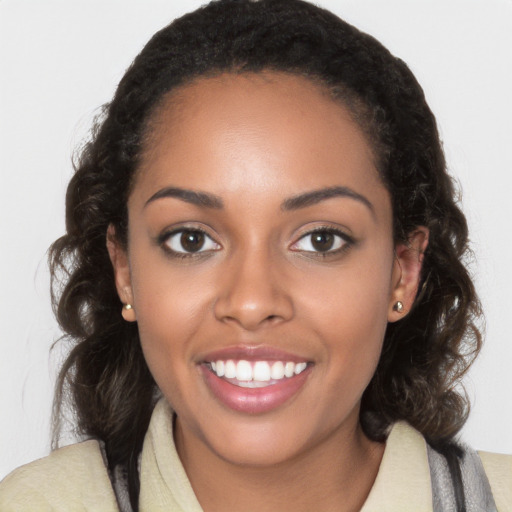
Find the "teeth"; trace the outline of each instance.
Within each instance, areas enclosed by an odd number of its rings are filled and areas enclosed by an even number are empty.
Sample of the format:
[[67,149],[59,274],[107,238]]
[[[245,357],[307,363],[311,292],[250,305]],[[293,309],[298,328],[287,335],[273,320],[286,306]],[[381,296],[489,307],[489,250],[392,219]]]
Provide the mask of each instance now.
[[272,366],[271,369],[271,378],[275,380],[278,380],[283,378],[285,374],[284,364],[280,361],[276,361]]
[[253,374],[251,365],[248,361],[240,360],[236,366],[236,379],[240,381],[248,381],[252,380],[252,374]]
[[266,387],[270,384],[267,382],[263,382],[252,380],[250,381],[238,381],[236,385],[239,387],[248,388],[259,388]]
[[284,372],[286,377],[292,377],[295,373],[295,364],[292,362],[287,362],[285,366]]
[[220,360],[215,363],[215,368],[212,367],[212,370],[216,373],[218,377],[223,377],[225,373],[225,365],[224,361]]
[[254,364],[253,379],[257,381],[269,381],[271,377],[270,370],[270,366],[268,362],[264,361],[259,361]]
[[235,361],[229,360],[225,363],[225,374],[224,372],[225,377],[231,379],[236,378],[236,366],[234,362]]
[[306,369],[307,363],[303,362],[296,364],[294,372],[296,376]]
[[241,387],[255,388],[268,385],[269,381],[274,381],[292,377],[301,373],[307,368],[307,362],[301,362],[300,363],[277,361],[258,361],[252,362],[245,360],[233,361],[235,360],[218,360],[210,362],[211,371],[219,377],[224,377],[228,379],[236,379]]

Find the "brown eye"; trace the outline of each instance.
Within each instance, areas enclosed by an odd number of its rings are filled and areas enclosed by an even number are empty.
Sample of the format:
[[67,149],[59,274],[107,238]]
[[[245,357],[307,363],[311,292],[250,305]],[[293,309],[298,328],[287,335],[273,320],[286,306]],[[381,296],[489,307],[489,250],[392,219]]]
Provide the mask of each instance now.
[[310,232],[304,235],[296,242],[291,246],[291,250],[299,252],[323,254],[328,253],[335,253],[340,250],[353,243],[353,240],[347,235],[340,231],[331,229],[318,229],[318,230]]
[[204,233],[197,231],[185,231],[181,233],[180,241],[181,245],[186,252],[197,252],[203,247],[205,239]]
[[322,252],[330,251],[333,247],[335,239],[333,234],[328,232],[318,232],[311,235],[311,244],[313,248],[317,251]]
[[220,245],[214,241],[214,240],[201,230],[189,229],[182,229],[165,236],[162,242],[166,249],[173,253],[185,254],[190,254],[211,251],[215,251],[220,249]]

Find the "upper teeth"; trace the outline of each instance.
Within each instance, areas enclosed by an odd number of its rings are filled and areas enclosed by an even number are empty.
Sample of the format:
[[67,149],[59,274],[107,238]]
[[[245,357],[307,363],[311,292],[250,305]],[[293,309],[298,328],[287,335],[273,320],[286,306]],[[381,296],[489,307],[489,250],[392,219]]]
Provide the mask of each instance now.
[[267,382],[271,380],[279,380],[285,377],[291,377],[304,371],[307,366],[306,362],[295,363],[291,362],[276,361],[272,362],[266,361],[256,361],[252,362],[245,360],[219,360],[210,362],[211,370],[219,377],[223,377],[240,381],[254,381]]

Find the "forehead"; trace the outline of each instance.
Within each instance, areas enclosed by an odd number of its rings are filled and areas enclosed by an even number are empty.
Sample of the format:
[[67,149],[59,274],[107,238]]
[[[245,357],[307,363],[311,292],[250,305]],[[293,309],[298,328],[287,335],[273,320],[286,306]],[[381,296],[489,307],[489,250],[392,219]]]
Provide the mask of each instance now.
[[373,151],[365,136],[353,119],[348,109],[340,101],[334,101],[328,89],[303,77],[276,72],[225,74],[209,78],[200,78],[170,94],[160,105],[150,122],[144,153],[136,182],[149,190],[170,184],[190,188],[206,188],[213,193],[265,191],[268,186],[274,186],[289,194],[300,192],[300,187],[305,190],[336,185],[348,185],[365,188],[383,188],[375,165]]

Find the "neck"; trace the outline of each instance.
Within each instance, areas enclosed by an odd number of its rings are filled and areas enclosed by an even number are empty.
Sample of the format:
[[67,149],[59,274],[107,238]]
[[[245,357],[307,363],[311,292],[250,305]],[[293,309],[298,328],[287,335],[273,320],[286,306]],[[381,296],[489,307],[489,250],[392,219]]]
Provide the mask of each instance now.
[[178,421],[176,427],[176,444],[183,464],[199,502],[205,512],[219,512],[227,510],[243,510],[247,512],[273,511],[286,512],[304,512],[314,510],[320,512],[340,511],[347,512],[360,510],[368,496],[377,474],[385,445],[370,441],[363,433],[358,421],[347,427],[340,429],[317,445],[291,459],[267,466],[263,465],[254,466],[236,464],[221,458],[197,438],[191,439],[185,434]]

